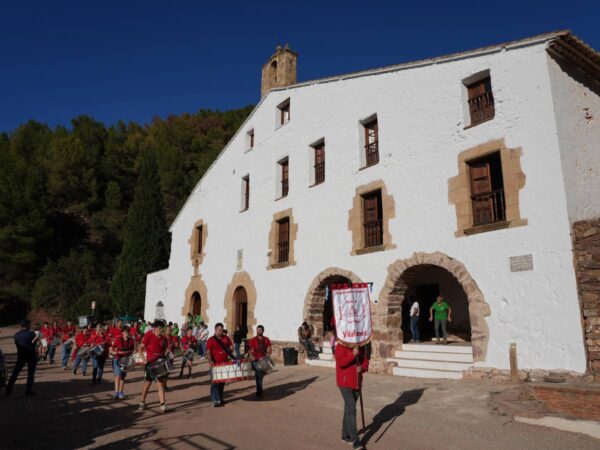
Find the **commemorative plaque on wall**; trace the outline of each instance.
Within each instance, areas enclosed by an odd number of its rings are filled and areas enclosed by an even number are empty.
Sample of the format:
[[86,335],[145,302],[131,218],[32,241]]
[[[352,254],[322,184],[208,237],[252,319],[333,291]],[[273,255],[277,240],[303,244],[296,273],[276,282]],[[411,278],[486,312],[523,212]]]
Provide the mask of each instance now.
[[529,271],[533,270],[533,259],[531,254],[525,255],[510,257],[510,268],[511,272]]

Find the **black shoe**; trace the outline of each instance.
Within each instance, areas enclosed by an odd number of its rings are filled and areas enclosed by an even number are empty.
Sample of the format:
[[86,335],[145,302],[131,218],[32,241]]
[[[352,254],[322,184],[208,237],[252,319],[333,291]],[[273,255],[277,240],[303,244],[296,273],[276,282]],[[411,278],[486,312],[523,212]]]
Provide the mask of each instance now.
[[220,407],[225,406],[221,403],[213,403],[213,407]]
[[97,379],[97,384],[100,385],[102,384],[102,380],[101,379]]
[[92,384],[93,386],[96,385],[96,380],[94,377],[92,380]]
[[340,440],[346,443],[350,443],[351,444],[355,442],[349,437],[341,437]]
[[263,397],[263,392],[261,391],[257,392],[256,393],[256,397],[260,398]]
[[37,394],[33,391],[27,391],[25,395],[28,396],[36,396]]
[[221,400],[220,404],[223,406],[227,403],[226,402],[225,400]]
[[355,449],[363,449],[363,446],[359,439],[357,440],[352,443],[352,448]]
[[72,373],[74,374],[72,375],[76,375],[77,373],[77,369],[73,369]]

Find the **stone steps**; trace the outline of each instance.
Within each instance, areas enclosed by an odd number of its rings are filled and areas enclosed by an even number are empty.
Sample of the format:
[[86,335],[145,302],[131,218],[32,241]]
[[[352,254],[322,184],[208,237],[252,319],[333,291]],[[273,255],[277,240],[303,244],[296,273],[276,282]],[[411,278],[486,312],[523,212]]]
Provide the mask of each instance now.
[[441,345],[422,343],[417,344],[404,344],[401,351],[397,351],[394,358],[388,358],[387,361],[397,364],[392,370],[393,374],[399,376],[439,379],[461,379],[463,371],[467,370],[473,366],[472,346],[461,343],[457,343],[446,345]]

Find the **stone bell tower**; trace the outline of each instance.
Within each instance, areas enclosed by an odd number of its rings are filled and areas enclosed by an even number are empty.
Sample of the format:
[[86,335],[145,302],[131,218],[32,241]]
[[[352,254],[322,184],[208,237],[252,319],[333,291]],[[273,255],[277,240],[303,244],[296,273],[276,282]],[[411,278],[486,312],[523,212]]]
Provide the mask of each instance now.
[[297,62],[298,54],[290,49],[286,43],[284,48],[277,46],[275,52],[266,63],[262,66],[261,91],[261,98],[265,96],[270,89],[295,84],[297,79]]

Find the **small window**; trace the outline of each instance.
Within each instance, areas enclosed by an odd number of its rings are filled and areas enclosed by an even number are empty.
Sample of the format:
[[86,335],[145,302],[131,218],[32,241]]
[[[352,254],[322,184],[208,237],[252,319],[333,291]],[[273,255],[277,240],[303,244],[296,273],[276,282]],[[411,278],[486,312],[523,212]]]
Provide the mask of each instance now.
[[377,117],[376,119],[371,120],[363,125],[364,129],[364,139],[365,157],[366,167],[376,165],[379,161],[378,136],[378,126]]
[[196,227],[196,252],[199,256],[202,252],[203,244],[203,227],[204,226],[200,225]]
[[469,171],[473,217],[473,226],[480,226],[506,221],[505,206],[505,200],[501,160],[499,151],[481,158],[467,162]]
[[279,162],[280,167],[281,185],[281,197],[287,197],[289,190],[289,162],[288,158],[286,158]]
[[288,99],[282,103],[278,106],[279,118],[278,122],[279,126],[281,126],[289,122],[290,120],[290,100]]
[[316,185],[325,182],[325,144],[326,143],[322,142],[314,146],[314,184]]
[[278,221],[278,258],[277,263],[284,263],[289,261],[289,218],[286,217]]
[[247,134],[247,149],[251,149],[254,147],[255,143],[255,138],[254,129],[251,129]]
[[470,127],[486,121],[493,119],[495,114],[494,100],[490,76],[489,75],[477,81],[466,84],[468,99],[468,105],[470,120]]
[[365,248],[383,245],[383,228],[382,203],[381,190],[377,190],[363,195],[363,216],[364,240]]
[[242,178],[242,211],[245,211],[249,209],[250,187],[250,179],[249,175],[246,175],[246,176]]

